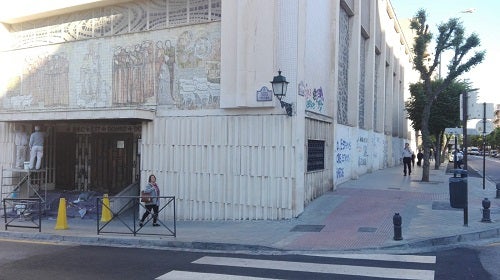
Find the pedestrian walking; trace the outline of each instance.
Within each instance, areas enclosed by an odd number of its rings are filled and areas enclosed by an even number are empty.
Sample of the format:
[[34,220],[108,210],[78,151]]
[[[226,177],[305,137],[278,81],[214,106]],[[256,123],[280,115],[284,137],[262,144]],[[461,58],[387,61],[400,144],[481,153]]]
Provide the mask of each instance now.
[[155,175],[151,174],[149,177],[147,186],[143,192],[151,195],[151,199],[147,202],[145,202],[146,211],[143,215],[140,221],[139,226],[143,228],[145,219],[149,216],[150,212],[153,216],[153,226],[161,226],[157,223],[158,219],[158,215],[160,202],[159,195],[160,197],[160,192],[159,188],[157,184]]
[[404,176],[406,176],[407,174],[407,168],[408,170],[408,175],[412,175],[411,174],[411,164],[413,151],[411,149],[409,145],[409,143],[405,143],[405,146],[402,153],[404,169]]
[[420,166],[421,166],[422,162],[422,160],[424,156],[421,150],[419,148],[417,155],[417,165]]

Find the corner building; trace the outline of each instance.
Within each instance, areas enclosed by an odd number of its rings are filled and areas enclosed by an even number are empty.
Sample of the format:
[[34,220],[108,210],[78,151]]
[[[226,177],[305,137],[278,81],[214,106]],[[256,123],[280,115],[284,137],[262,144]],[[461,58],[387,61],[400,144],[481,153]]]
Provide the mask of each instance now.
[[[176,196],[177,218],[183,220],[284,219],[298,216],[308,203],[342,183],[368,172],[400,164],[400,152],[405,142],[414,142],[404,111],[404,101],[409,95],[407,88],[412,76],[408,45],[389,0],[150,0],[136,1],[88,0],[73,6],[45,6],[36,11],[22,14],[11,11],[1,19],[0,144],[0,163],[3,169],[11,168],[16,160],[15,132],[22,126],[30,133],[36,125],[41,125],[48,134],[43,167],[47,173],[49,188],[68,190],[99,190],[116,196],[135,183],[144,188],[149,174],[156,174],[163,195]],[[287,94],[283,101],[292,104],[292,116],[288,116],[272,92],[271,81],[280,69],[289,83]]]

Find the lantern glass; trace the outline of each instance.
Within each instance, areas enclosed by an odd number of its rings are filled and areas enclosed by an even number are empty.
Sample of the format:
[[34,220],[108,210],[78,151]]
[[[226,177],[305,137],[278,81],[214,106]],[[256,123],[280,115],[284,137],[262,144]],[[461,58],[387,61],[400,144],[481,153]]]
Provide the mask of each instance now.
[[281,100],[282,97],[286,96],[287,86],[289,82],[286,81],[286,77],[285,77],[281,75],[281,71],[278,71],[279,75],[274,77],[272,82],[271,82],[274,95],[279,99]]

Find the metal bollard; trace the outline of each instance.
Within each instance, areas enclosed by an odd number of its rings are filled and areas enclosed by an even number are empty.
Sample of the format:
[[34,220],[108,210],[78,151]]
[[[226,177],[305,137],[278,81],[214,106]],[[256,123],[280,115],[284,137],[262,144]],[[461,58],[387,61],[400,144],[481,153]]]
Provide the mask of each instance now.
[[497,199],[500,198],[500,183],[497,183],[496,186],[496,197]]
[[396,240],[401,240],[403,239],[402,234],[402,226],[401,228],[402,222],[402,217],[398,214],[400,213],[395,213],[393,217],[394,231],[394,235],[393,239]]
[[487,198],[483,198],[485,199],[482,201],[483,210],[482,211],[483,216],[481,222],[491,222],[490,213],[490,209],[489,209],[491,205],[491,200],[490,202]]

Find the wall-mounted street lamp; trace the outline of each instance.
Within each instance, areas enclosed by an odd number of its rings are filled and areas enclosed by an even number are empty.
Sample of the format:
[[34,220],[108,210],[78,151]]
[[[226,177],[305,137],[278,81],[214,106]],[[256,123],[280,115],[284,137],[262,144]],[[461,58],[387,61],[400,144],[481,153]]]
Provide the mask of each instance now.
[[281,70],[278,71],[278,76],[274,76],[273,81],[271,81],[273,93],[276,96],[280,102],[282,108],[285,108],[286,112],[288,116],[292,116],[292,104],[282,101],[282,97],[286,96],[288,82],[286,81],[286,77],[282,76],[281,74]]

